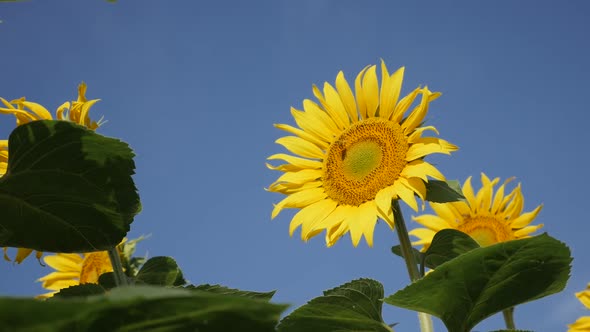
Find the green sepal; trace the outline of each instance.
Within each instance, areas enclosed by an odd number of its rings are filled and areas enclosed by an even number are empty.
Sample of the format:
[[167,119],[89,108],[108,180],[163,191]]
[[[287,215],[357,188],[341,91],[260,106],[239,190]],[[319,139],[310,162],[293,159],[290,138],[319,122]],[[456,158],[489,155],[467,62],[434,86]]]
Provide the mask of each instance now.
[[139,198],[132,176],[135,168],[132,151],[127,144],[119,140],[102,136],[86,128],[67,121],[34,121],[17,127],[9,136],[9,157],[7,173],[0,178],[0,209],[2,213],[0,220],[0,246],[29,248],[41,251],[72,253],[106,250],[119,244],[128,231],[139,206]]
[[361,331],[390,332],[394,330],[384,322],[381,315],[383,292],[383,286],[377,281],[369,279],[358,279],[324,292],[323,296],[315,298],[297,309],[289,315],[282,319],[278,327],[278,332],[313,331]]
[[428,313],[440,318],[450,332],[466,332],[484,319],[496,313],[514,306],[559,292],[564,288],[569,277],[571,258],[569,247],[546,234],[530,238],[510,241],[486,247],[471,250],[439,266],[429,274],[403,289],[384,299],[385,303],[408,309]]
[[443,203],[459,201],[465,199],[463,195],[461,187],[459,181],[455,180],[442,181],[438,180],[430,180],[427,182],[425,182],[426,190],[426,195],[425,200],[436,203]]

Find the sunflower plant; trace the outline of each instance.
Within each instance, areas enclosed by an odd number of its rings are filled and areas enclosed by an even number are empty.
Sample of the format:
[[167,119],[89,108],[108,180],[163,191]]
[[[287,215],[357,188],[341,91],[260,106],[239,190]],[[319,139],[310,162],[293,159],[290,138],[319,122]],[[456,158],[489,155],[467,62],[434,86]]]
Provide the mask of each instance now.
[[[294,124],[274,125],[288,135],[275,141],[288,151],[269,155],[267,167],[281,173],[266,190],[281,195],[269,215],[276,220],[284,209],[296,209],[288,230],[290,237],[298,231],[303,242],[322,234],[327,248],[349,236],[352,246],[373,246],[376,222],[383,221],[398,238],[391,251],[404,259],[410,284],[387,296],[380,281],[362,278],[337,286],[280,319],[287,305],[270,302],[275,291],[246,291],[219,285],[191,285],[173,258],[133,256],[138,240],[125,239],[136,214],[141,210],[140,199],[132,177],[135,172],[134,153],[125,142],[95,132],[105,122],[91,120],[90,110],[99,100],[86,98],[87,85],[79,85],[77,100],[61,104],[52,115],[43,105],[23,99],[1,100],[0,113],[16,118],[16,127],[5,141],[0,141],[0,205],[4,211],[0,224],[0,243],[6,259],[20,263],[34,251],[38,259],[56,271],[37,279],[48,292],[33,299],[0,298],[0,327],[9,326],[11,330],[78,331],[148,331],[152,330],[201,331],[388,331],[410,329],[383,321],[382,305],[393,305],[417,312],[421,332],[433,331],[432,316],[439,318],[450,332],[466,332],[488,317],[502,311],[508,331],[516,329],[515,306],[562,291],[570,275],[571,253],[566,245],[546,234],[536,234],[543,225],[533,223],[543,205],[526,212],[520,183],[509,190],[512,179],[502,182],[481,172],[481,188],[475,192],[469,176],[461,187],[458,181],[448,179],[428,160],[432,154],[452,155],[459,147],[441,137],[437,128],[425,122],[428,113],[442,94],[421,86],[402,94],[404,67],[390,73],[384,61],[363,68],[350,83],[340,71],[334,82],[312,87],[313,99],[303,99],[302,109],[291,108]],[[409,230],[401,206],[406,205],[416,213],[411,219],[419,226]],[[584,316],[569,327],[573,331],[583,331],[587,323]],[[587,307],[588,291],[576,294]],[[429,206],[433,214],[423,212]],[[13,257],[9,248],[17,248]]]

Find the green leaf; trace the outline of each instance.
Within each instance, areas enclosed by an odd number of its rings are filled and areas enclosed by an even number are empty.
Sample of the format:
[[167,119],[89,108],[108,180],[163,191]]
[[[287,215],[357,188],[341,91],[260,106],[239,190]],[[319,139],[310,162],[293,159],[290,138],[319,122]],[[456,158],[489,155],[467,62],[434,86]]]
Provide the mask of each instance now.
[[168,286],[180,286],[186,284],[186,282],[179,267],[173,258],[164,256],[150,258],[142,267],[136,277],[136,282],[153,285]]
[[446,326],[449,332],[466,332],[485,318],[510,307],[546,296],[563,290],[569,277],[571,259],[569,247],[546,234],[535,237],[505,242],[491,246],[472,250],[441,265],[423,278],[390,296],[384,299],[385,302],[402,308],[429,313],[440,318]]
[[384,294],[383,287],[379,282],[369,279],[358,279],[324,292],[323,296],[314,299],[294,311],[283,319],[278,326],[278,331],[283,332],[306,331],[378,331],[389,332],[393,331],[388,325],[384,323],[381,314],[382,304],[381,300]]
[[[418,250],[414,248],[412,248],[412,250],[414,257],[417,262],[421,262],[423,258],[424,253],[423,253]],[[393,254],[403,258],[403,255],[401,251],[401,246],[399,245],[394,245],[396,246],[392,246],[391,250]]]
[[480,247],[479,244],[468,235],[455,229],[444,229],[436,233],[428,249],[424,254],[424,259],[425,265],[429,268],[434,269],[440,265],[457,257],[460,255]]
[[426,187],[426,200],[431,202],[440,203],[452,202],[459,201],[465,199],[462,193],[461,187],[459,181],[455,180],[442,181],[438,180],[430,180],[425,183]]
[[116,139],[102,136],[86,128],[67,121],[35,121],[18,127],[11,133],[9,141],[9,159],[7,173],[0,178],[0,208],[2,215],[0,222],[0,246],[31,248],[40,251],[63,252],[89,252],[109,249],[119,244],[128,231],[139,206],[139,197],[131,176],[134,172],[133,152],[127,144]]
[[224,286],[218,285],[203,284],[198,286],[190,285],[186,287],[188,289],[209,292],[220,294],[230,295],[244,297],[259,299],[269,301],[274,295],[276,291],[265,292],[261,292],[245,291],[237,289],[232,289]]
[[[117,287],[115,276],[114,272],[107,272],[102,274],[101,274],[98,279],[98,285],[99,285],[106,290],[109,290],[113,288]],[[129,282],[133,282],[132,280]]]
[[68,287],[62,289],[51,298],[49,299],[52,300],[58,298],[84,297],[102,294],[107,290],[98,284],[88,283],[86,284],[82,284]]
[[238,331],[274,331],[279,318],[286,306],[274,304],[261,300],[174,288],[168,288],[149,286],[118,287],[105,294],[83,298],[57,299],[50,301],[41,301],[30,299],[8,298],[0,298],[0,326],[9,326],[11,331],[51,332],[86,331],[185,331],[215,332]]

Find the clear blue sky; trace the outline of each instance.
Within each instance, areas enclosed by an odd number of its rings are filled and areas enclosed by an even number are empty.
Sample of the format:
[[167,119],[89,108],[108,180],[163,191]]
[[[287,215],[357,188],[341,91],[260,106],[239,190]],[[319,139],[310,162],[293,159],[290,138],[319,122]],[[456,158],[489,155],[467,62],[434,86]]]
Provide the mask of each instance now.
[[[527,211],[542,203],[546,205],[535,222],[545,224],[544,230],[571,246],[575,258],[572,277],[564,293],[518,307],[516,314],[517,327],[539,331],[561,331],[581,315],[588,314],[572,294],[590,282],[590,224],[587,210],[589,150],[587,144],[590,38],[590,3],[586,1],[496,1],[414,2],[410,4],[391,1],[124,1],[113,4],[102,1],[34,1],[0,4],[1,77],[0,96],[11,99],[25,96],[53,110],[65,100],[75,99],[77,83],[88,82],[88,97],[104,99],[91,110],[94,119],[104,115],[108,122],[98,132],[128,141],[137,153],[137,180],[144,209],[133,224],[130,236],[153,234],[137,248],[139,254],[174,256],[192,283],[218,283],[247,290],[279,290],[273,300],[299,306],[327,289],[356,278],[367,277],[381,281],[389,295],[409,282],[403,262],[390,254],[390,247],[397,243],[395,236],[383,222],[376,226],[375,246],[353,248],[347,237],[328,250],[320,236],[307,243],[288,236],[289,212],[270,221],[271,208],[282,196],[263,191],[280,174],[264,168],[265,157],[285,150],[272,142],[283,135],[272,123],[293,123],[288,107],[300,107],[303,99],[312,97],[311,85],[333,80],[341,69],[351,78],[366,65],[384,59],[391,70],[406,65],[405,94],[421,83],[444,94],[431,107],[427,121],[438,128],[442,137],[461,147],[455,155],[430,158],[450,179],[464,180],[468,175],[515,176],[523,185]],[[50,272],[31,258],[21,265],[0,264],[0,295],[33,295],[43,292],[35,279]],[[399,331],[418,331],[415,313],[388,306],[384,310],[386,322],[400,322]],[[0,136],[7,137],[14,123],[13,117],[0,118]],[[499,315],[476,328],[481,331],[503,327]],[[408,220],[414,211],[404,210]]]

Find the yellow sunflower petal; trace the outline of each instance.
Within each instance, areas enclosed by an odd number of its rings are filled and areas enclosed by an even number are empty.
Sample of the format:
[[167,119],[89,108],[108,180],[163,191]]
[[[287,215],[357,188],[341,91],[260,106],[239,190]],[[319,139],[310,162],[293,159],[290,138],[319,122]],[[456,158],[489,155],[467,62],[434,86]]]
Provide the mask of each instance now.
[[402,118],[404,117],[405,113],[409,107],[414,101],[418,94],[419,93],[421,92],[421,88],[416,88],[415,90],[406,96],[402,98],[398,104],[396,105],[395,109],[390,118],[391,121],[393,121],[397,123],[401,122]]
[[435,167],[429,163],[421,159],[417,159],[408,163],[402,172],[401,175],[406,178],[415,177],[419,178],[425,181],[428,181],[428,176],[438,180],[445,180],[444,175]]
[[310,134],[304,131],[285,124],[275,124],[274,126],[279,129],[286,131],[295,135],[317,146],[318,147],[325,149],[329,146],[327,142],[321,140],[313,135]]
[[438,138],[432,137],[423,137],[418,140],[410,146],[407,153],[406,160],[408,161],[412,161],[431,154],[436,153],[450,154],[450,152],[456,151],[458,147],[444,140]]
[[436,214],[445,220],[446,220],[449,226],[452,227],[452,225],[456,225],[460,220],[455,210],[452,205],[448,204],[434,203],[429,204]]
[[399,181],[400,179],[394,183],[395,194],[396,193],[399,197],[399,198],[411,207],[414,211],[418,211],[418,205],[413,191],[409,188],[401,181]]
[[378,192],[375,198],[376,207],[382,219],[392,228],[394,227],[394,222],[392,214],[392,200],[397,196],[395,192],[395,188],[393,185],[387,187],[383,189]]
[[515,231],[514,233],[515,237],[520,238],[525,237],[543,227],[545,225],[543,224],[538,224],[540,225],[528,226]]
[[471,176],[467,178],[467,179],[464,183],[462,189],[463,194],[467,201],[469,205],[475,207],[476,205],[475,195],[471,183]]
[[524,213],[516,218],[510,221],[510,226],[513,228],[522,228],[531,223],[533,219],[535,219],[538,214],[541,210],[543,206],[544,205],[540,205],[532,211],[530,212]]
[[358,117],[356,102],[354,96],[350,87],[344,76],[343,72],[341,71],[337,74],[336,83],[336,88],[339,95],[343,103],[351,122],[357,122],[359,118]]
[[584,316],[582,317],[581,317],[572,324],[568,325],[569,328],[567,332],[586,332],[590,331],[590,316]]
[[70,279],[79,278],[80,274],[80,271],[67,272],[57,271],[55,272],[49,273],[49,274],[38,279],[36,280],[39,282],[44,282],[43,287],[47,285],[51,285],[57,281],[62,280],[66,280]]
[[350,123],[349,116],[347,112],[346,108],[340,96],[334,87],[326,82],[324,85],[324,92],[328,106],[326,109],[336,124],[339,128],[344,129],[348,127]]
[[[308,210],[301,223],[302,225],[301,236],[302,240],[306,241],[311,238],[311,233],[316,230],[314,226],[322,221],[332,213],[337,206],[337,202],[329,199],[324,199],[326,200],[321,200],[301,210],[299,213]],[[295,223],[296,218],[294,217],[291,224]],[[290,235],[296,229],[290,229]]]
[[22,105],[30,109],[36,116],[37,121],[38,120],[49,120],[53,119],[51,114],[46,108],[41,105],[37,103],[25,101],[22,102]]
[[278,144],[283,145],[286,149],[295,154],[308,158],[322,159],[324,155],[323,151],[318,147],[310,142],[299,137],[293,136],[287,136],[279,138],[275,142]]
[[365,95],[363,91],[362,83],[361,83],[365,73],[370,66],[367,66],[358,74],[356,79],[355,80],[355,84],[356,100],[358,108],[359,117],[359,121],[367,118],[367,107],[365,99]]
[[376,112],[379,105],[379,88],[376,71],[376,66],[371,66],[367,71],[363,77],[362,84],[364,96],[367,108],[367,117],[375,117]]
[[301,208],[312,204],[327,197],[325,193],[323,188],[314,188],[302,191],[291,194],[275,205],[275,206],[271,214],[271,219],[273,219],[285,208]]
[[75,271],[79,271],[81,262],[82,263],[83,259],[80,255],[76,254],[70,254],[60,253],[60,254],[49,256],[44,256],[44,262],[51,267],[59,271],[68,272]]
[[320,231],[324,229],[328,231],[340,225],[342,221],[346,218],[346,216],[350,214],[351,206],[343,205],[338,205],[329,215],[319,222],[315,223],[312,227],[312,231]]
[[294,109],[296,108],[291,108],[291,113],[294,119],[298,126],[304,130],[304,131],[313,135],[318,139],[326,142],[330,142],[332,140],[333,132],[312,113],[314,111],[307,111],[310,109],[317,107],[319,107],[309,100],[305,100],[304,103],[305,112]]
[[[293,156],[285,154],[280,153],[278,154],[274,154],[267,158],[269,160],[282,160],[288,163],[292,166],[298,169],[319,169],[322,167],[322,163],[318,161]],[[279,169],[277,168],[271,168],[272,169]]]
[[310,169],[304,169],[299,171],[293,172],[287,172],[278,178],[276,182],[279,183],[286,182],[291,183],[302,184],[306,182],[311,182],[318,179],[323,175],[322,170]]
[[437,232],[443,229],[451,228],[455,228],[453,224],[449,223],[449,221],[441,217],[435,215],[431,215],[425,214],[427,215],[416,216],[418,217],[412,217],[413,220],[426,227],[433,231]]
[[428,130],[435,132],[438,136],[439,133],[437,129],[433,126],[423,126],[425,127],[421,127],[417,128],[412,132],[408,138],[408,142],[410,143],[414,143],[421,138],[422,138],[421,134]]
[[398,100],[400,95],[402,84],[405,67],[399,68],[394,74],[389,77],[388,71],[384,61],[381,61],[382,73],[382,81],[380,101],[380,105],[379,116],[388,120],[393,113]]
[[377,218],[375,211],[375,206],[373,201],[369,201],[360,205],[356,210],[355,208],[355,212],[348,220],[348,225],[353,245],[353,246],[357,247],[359,243],[362,236],[365,230],[370,223],[376,224]]

